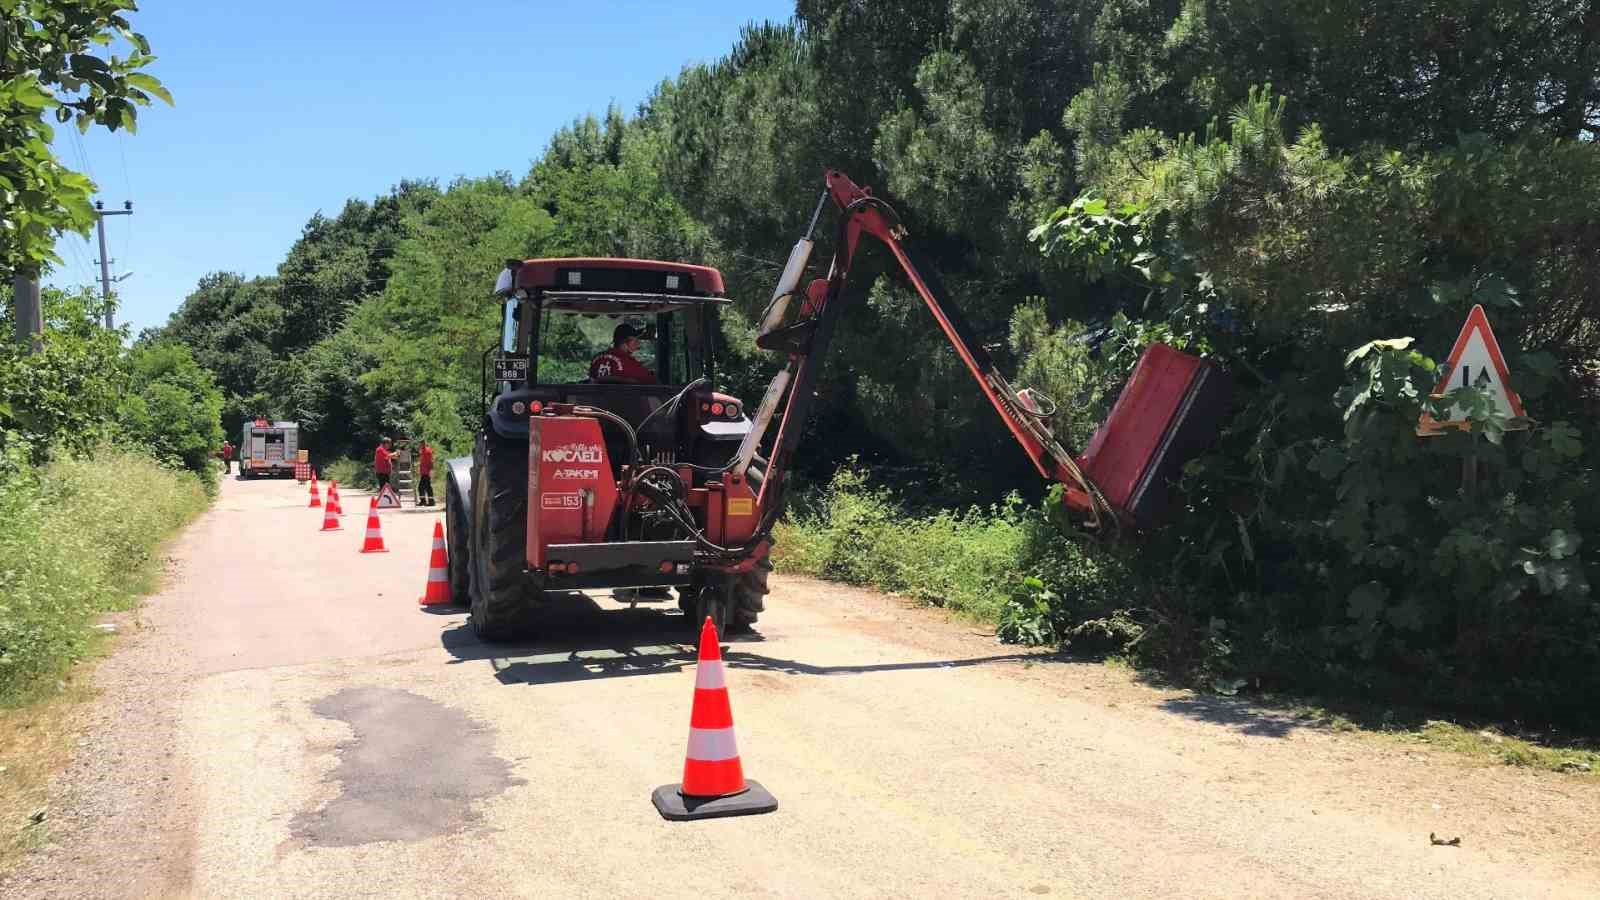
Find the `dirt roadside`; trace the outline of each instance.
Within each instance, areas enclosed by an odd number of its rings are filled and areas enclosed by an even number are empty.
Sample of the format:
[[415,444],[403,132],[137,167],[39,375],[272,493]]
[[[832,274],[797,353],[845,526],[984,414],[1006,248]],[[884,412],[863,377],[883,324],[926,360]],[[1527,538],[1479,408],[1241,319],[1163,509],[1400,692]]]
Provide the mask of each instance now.
[[[0,882],[0,897],[703,896],[708,892],[809,897],[934,895],[1431,897],[1594,896],[1600,881],[1600,789],[1592,781],[1483,764],[1449,754],[1312,728],[1286,715],[1137,684],[1125,672],[1000,645],[959,622],[868,592],[798,579],[778,579],[758,636],[728,644],[729,681],[747,772],[773,790],[783,806],[771,817],[678,825],[661,822],[647,802],[650,789],[678,777],[694,668],[681,617],[606,603],[574,607],[551,639],[514,648],[478,644],[459,612],[435,616],[416,610],[434,515],[401,510],[383,517],[391,555],[359,557],[360,516],[347,516],[343,533],[319,535],[300,491],[285,483],[227,483],[220,502],[176,544],[177,569],[123,647],[95,673],[101,696],[80,708],[86,736],[51,800],[52,843]],[[1460,848],[1430,845],[1428,833],[1463,838]]]

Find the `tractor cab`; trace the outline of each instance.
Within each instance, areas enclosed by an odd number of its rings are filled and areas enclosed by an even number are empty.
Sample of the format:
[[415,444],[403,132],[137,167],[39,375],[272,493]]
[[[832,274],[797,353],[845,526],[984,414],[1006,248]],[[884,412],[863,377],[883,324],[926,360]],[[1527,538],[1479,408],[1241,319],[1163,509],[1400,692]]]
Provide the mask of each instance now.
[[[637,431],[638,457],[651,464],[722,464],[735,452],[749,425],[740,402],[713,391],[719,308],[727,303],[720,272],[710,267],[668,262],[603,258],[509,261],[494,290],[503,303],[501,343],[483,369],[485,411],[500,433],[525,432],[527,417],[555,403],[591,406],[619,416]],[[633,456],[622,432],[606,428],[609,459],[617,466]]]

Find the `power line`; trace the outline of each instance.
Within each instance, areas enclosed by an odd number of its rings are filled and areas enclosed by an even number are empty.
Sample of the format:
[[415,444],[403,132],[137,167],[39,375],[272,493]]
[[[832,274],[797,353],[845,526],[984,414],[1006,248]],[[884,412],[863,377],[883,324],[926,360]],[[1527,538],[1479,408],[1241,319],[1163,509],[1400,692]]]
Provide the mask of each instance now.
[[[125,196],[132,197],[134,193],[131,183],[125,150],[126,142],[126,131],[120,129],[117,133],[118,139],[118,147],[125,187]],[[133,230],[133,221],[131,216],[124,231],[123,249],[121,259],[124,268],[131,265],[130,249]]]
[[[87,239],[77,235],[73,235],[67,238],[65,242],[72,262],[77,268],[76,276],[82,284],[89,284],[94,280],[89,260],[91,258],[84,253],[88,246]],[[85,243],[83,247],[78,246],[79,239]]]
[[72,142],[76,149],[79,161],[84,172],[88,174],[91,180],[95,182],[97,189],[100,185],[99,180],[95,175],[91,160],[85,144],[77,129],[74,125],[69,130]]

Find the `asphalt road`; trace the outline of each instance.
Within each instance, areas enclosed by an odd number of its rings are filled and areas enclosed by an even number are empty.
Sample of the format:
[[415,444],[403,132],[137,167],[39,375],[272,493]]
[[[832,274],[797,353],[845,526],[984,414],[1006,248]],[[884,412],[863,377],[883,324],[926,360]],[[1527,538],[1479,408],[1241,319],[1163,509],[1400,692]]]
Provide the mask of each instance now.
[[[779,576],[757,635],[727,644],[728,680],[745,771],[775,793],[781,808],[771,816],[686,823],[663,822],[648,798],[681,773],[694,675],[688,623],[671,608],[624,608],[607,598],[573,599],[543,641],[514,647],[480,644],[460,611],[419,610],[435,512],[405,509],[382,514],[389,554],[359,555],[366,498],[347,494],[345,531],[324,535],[297,484],[228,481],[217,505],[175,545],[171,581],[127,629],[136,633],[97,672],[103,694],[84,714],[85,742],[57,789],[54,842],[0,884],[3,897],[696,897],[737,894],[800,897],[1600,897],[1600,786],[1594,781],[1480,765],[1431,750],[1321,730],[1250,705],[1143,687],[1123,672],[1000,645],[971,626],[867,592]],[[1428,833],[1463,838],[1460,848],[1432,846]]]

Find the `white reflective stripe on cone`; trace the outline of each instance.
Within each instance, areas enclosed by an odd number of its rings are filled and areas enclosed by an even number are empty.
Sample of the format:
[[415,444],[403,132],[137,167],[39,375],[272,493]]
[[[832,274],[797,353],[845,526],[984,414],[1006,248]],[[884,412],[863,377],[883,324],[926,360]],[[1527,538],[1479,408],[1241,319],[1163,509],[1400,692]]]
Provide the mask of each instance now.
[[736,758],[738,754],[734,729],[732,727],[723,729],[707,729],[691,728],[688,743],[687,758],[692,760],[716,762]]
[[445,582],[449,580],[447,571],[440,569],[431,569],[428,578],[428,582]]
[[441,539],[437,539],[433,542],[432,549],[438,550],[441,549],[446,549],[445,542]]
[[703,660],[698,662],[695,686],[697,690],[711,690],[725,688],[725,675],[722,660]]

